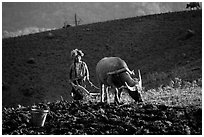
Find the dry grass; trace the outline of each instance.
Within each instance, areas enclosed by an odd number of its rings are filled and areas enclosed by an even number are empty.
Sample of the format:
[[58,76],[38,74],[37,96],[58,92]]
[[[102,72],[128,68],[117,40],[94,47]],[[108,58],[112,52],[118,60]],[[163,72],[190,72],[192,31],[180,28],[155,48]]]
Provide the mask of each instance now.
[[[174,106],[184,107],[191,106],[202,108],[202,88],[200,84],[200,81],[202,84],[202,80],[200,79],[191,83],[189,82],[184,82],[177,79],[178,81],[174,81],[174,83],[170,85],[164,87],[160,86],[160,87],[156,89],[152,89],[145,91],[142,92],[142,96],[144,101],[144,103],[151,104],[159,105]],[[123,93],[122,100],[125,103],[130,103],[134,101],[125,93]]]
[[151,89],[153,90],[148,90],[148,91],[143,93],[144,101],[148,103],[157,104],[161,104],[169,106],[179,106],[183,107],[188,106],[195,106],[202,107],[202,89],[201,87],[187,88],[182,89],[178,88],[164,87],[166,88],[161,88],[157,90]]

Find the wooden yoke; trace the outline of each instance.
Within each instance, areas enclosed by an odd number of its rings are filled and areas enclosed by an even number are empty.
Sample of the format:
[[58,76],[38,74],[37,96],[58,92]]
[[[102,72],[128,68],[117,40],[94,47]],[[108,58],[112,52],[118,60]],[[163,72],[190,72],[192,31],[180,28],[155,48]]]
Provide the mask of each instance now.
[[119,73],[126,72],[126,71],[130,74],[134,75],[134,71],[135,70],[131,71],[127,68],[121,68],[121,69],[107,73],[109,75],[118,74]]

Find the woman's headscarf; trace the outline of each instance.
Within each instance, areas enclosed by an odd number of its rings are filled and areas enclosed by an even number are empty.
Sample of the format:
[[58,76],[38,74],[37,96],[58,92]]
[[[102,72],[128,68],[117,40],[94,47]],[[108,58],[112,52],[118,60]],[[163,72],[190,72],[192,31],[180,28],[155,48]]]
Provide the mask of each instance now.
[[77,49],[75,49],[71,51],[71,56],[72,58],[77,56],[78,55],[82,57],[84,56],[84,54],[81,50]]

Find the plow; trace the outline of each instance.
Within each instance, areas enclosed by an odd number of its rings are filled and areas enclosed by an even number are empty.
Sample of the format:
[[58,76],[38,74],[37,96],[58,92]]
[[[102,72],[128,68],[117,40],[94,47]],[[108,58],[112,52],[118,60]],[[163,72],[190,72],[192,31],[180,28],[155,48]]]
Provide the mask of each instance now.
[[[96,93],[88,91],[86,88],[80,85],[74,84],[72,81],[71,83],[72,87],[77,91],[79,91],[82,95],[89,96],[94,98],[98,98],[96,97],[100,96],[100,93]],[[89,82],[91,85],[93,87],[98,90],[100,89],[91,82]]]

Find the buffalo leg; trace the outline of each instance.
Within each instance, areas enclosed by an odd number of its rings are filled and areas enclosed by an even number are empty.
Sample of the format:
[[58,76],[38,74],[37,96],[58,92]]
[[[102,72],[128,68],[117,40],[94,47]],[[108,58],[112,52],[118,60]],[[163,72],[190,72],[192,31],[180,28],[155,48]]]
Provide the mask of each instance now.
[[109,86],[108,88],[107,86],[106,91],[107,103],[110,104],[110,100],[109,91]]
[[118,89],[118,94],[119,100],[121,103],[121,98],[122,90],[124,89]]
[[101,94],[101,102],[104,102],[104,84],[100,84]]
[[120,102],[120,98],[119,91],[116,87],[115,89],[115,100],[116,104],[119,104]]

